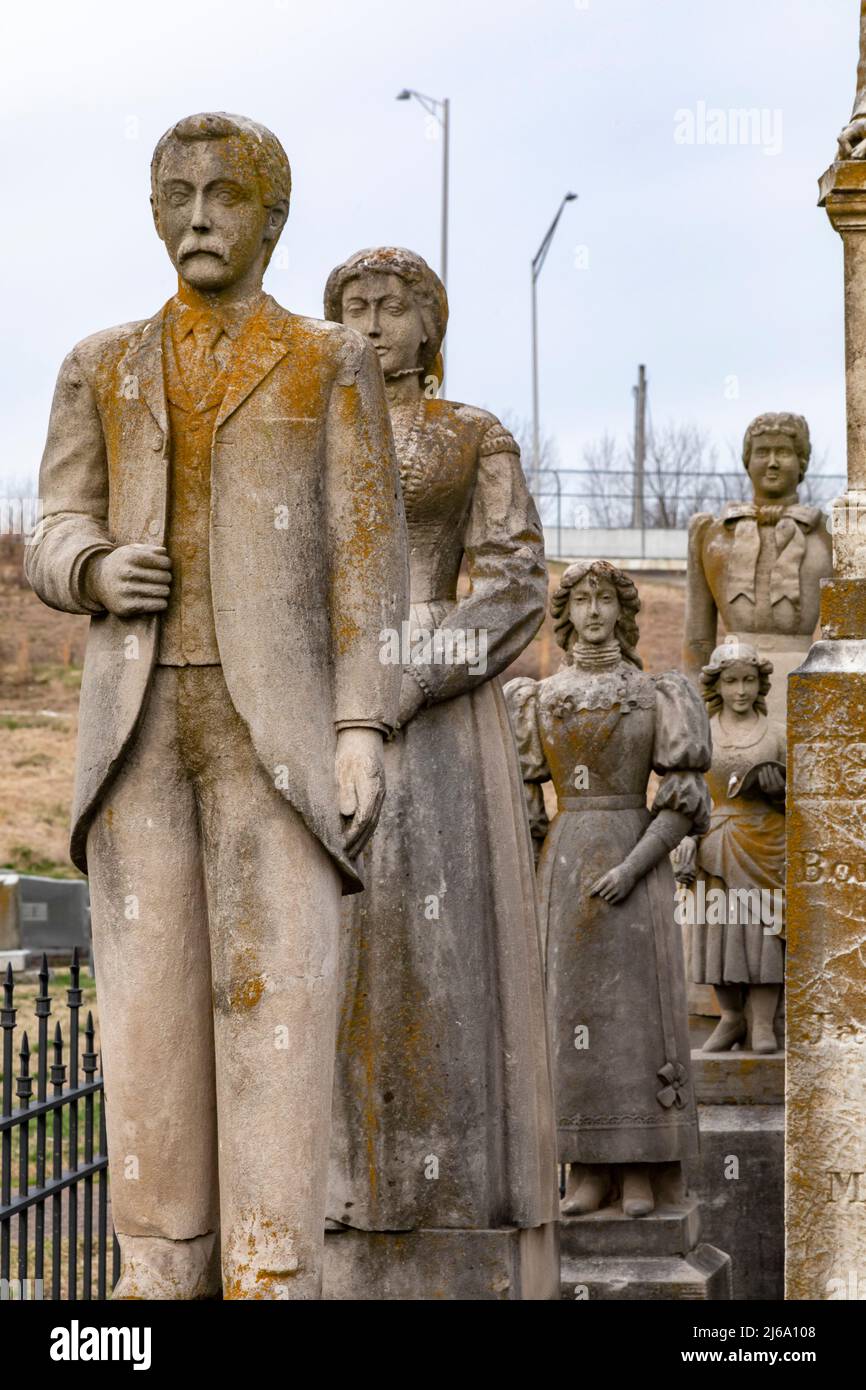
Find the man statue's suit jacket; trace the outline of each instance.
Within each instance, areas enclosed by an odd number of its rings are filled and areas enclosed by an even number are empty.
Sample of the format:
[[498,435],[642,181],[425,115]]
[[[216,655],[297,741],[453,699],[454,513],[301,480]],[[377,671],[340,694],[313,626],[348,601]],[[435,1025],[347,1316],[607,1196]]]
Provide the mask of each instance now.
[[[216,422],[211,453],[210,576],[216,631],[226,684],[265,770],[338,864],[348,893],[363,885],[343,848],[334,766],[337,728],[353,723],[392,728],[397,718],[401,667],[380,662],[380,631],[399,627],[408,607],[407,543],[398,474],[379,363],[372,348],[352,329],[290,314],[267,296],[234,366]],[[50,607],[92,615],[82,682],[71,852],[74,864],[86,871],[86,838],[92,814],[138,727],[156,657],[159,615],[119,619],[90,603],[81,580],[86,558],[119,544],[165,542],[170,445],[162,359],[164,309],[152,319],[107,330],[83,341],[68,355],[59,373],[40,478],[44,517],[40,535],[27,550],[26,573],[35,591]]]

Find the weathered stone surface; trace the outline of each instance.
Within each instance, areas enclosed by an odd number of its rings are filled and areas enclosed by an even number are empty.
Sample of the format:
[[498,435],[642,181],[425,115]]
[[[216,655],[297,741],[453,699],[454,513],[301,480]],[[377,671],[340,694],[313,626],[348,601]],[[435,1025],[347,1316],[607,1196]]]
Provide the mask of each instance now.
[[[692,1173],[692,1189],[701,1202],[701,1235],[712,1244],[723,1243],[731,1259],[732,1297],[737,1300],[781,1300],[784,1295],[784,1110],[782,1104],[754,1104],[749,1093],[774,1092],[782,1076],[776,1055],[753,1058],[760,1066],[743,1074],[743,1095],[722,1104],[698,1104],[701,1145],[700,1161]],[[765,1085],[758,1077],[766,1069]],[[696,1079],[703,1068],[696,1067]]]
[[728,1255],[708,1244],[702,1244],[687,1256],[613,1258],[603,1259],[567,1259],[562,1262],[561,1299],[585,1300],[662,1301],[718,1301],[731,1299],[731,1262]]
[[558,1223],[535,1228],[502,1228],[494,1230],[419,1230],[403,1233],[390,1232],[380,1233],[348,1229],[326,1233],[323,1298],[327,1300],[463,1300],[470,1301],[555,1300],[560,1297]]
[[847,1288],[850,1272],[866,1277],[866,1091],[866,966],[866,925],[863,908],[866,879],[866,641],[817,642],[802,669],[792,678],[789,701],[788,964],[788,1058],[786,1104],[786,1298],[830,1298],[839,1280]]
[[847,452],[847,491],[834,506],[834,580],[825,585],[822,601],[823,641],[817,642],[790,683],[788,766],[788,1063],[786,1097],[786,1299],[846,1298],[866,1280],[866,1067],[863,1060],[866,1043],[866,922],[862,906],[866,877],[866,497],[866,377],[863,370],[866,331],[866,166],[863,161],[863,94],[866,89],[866,5],[861,5],[860,66],[853,119],[840,136],[840,156],[820,180],[820,202],[843,241],[844,265]]

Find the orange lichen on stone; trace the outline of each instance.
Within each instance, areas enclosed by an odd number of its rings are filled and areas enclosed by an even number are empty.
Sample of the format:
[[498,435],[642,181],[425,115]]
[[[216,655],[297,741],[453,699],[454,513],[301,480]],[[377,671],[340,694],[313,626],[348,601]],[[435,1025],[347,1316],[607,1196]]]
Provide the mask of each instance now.
[[294,1236],[289,1227],[257,1212],[246,1212],[241,1216],[247,1230],[238,1232],[226,1242],[223,1255],[224,1285],[224,1299],[271,1300],[285,1297],[285,1281],[301,1274],[301,1264],[294,1252]]
[[263,975],[259,974],[244,980],[233,988],[230,994],[230,1004],[233,1009],[250,1010],[258,1004],[266,988],[266,982]]

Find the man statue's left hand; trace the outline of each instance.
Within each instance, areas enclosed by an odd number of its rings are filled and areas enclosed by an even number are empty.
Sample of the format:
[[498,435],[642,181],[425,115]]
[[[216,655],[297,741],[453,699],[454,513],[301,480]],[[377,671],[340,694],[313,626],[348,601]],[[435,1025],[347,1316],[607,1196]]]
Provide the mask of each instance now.
[[340,813],[344,819],[343,836],[347,854],[354,856],[360,853],[375,830],[385,793],[385,779],[383,759],[383,739],[379,730],[361,727],[351,727],[337,731],[336,774]]

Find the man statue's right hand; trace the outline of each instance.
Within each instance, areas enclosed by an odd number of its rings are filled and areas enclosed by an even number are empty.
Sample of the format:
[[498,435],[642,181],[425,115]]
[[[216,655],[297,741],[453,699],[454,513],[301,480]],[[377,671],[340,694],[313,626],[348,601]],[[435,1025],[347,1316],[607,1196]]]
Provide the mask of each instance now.
[[88,597],[116,616],[127,617],[164,611],[168,603],[172,576],[170,559],[164,547],[145,544],[130,544],[117,547],[110,552],[95,554],[85,565],[84,584]]

